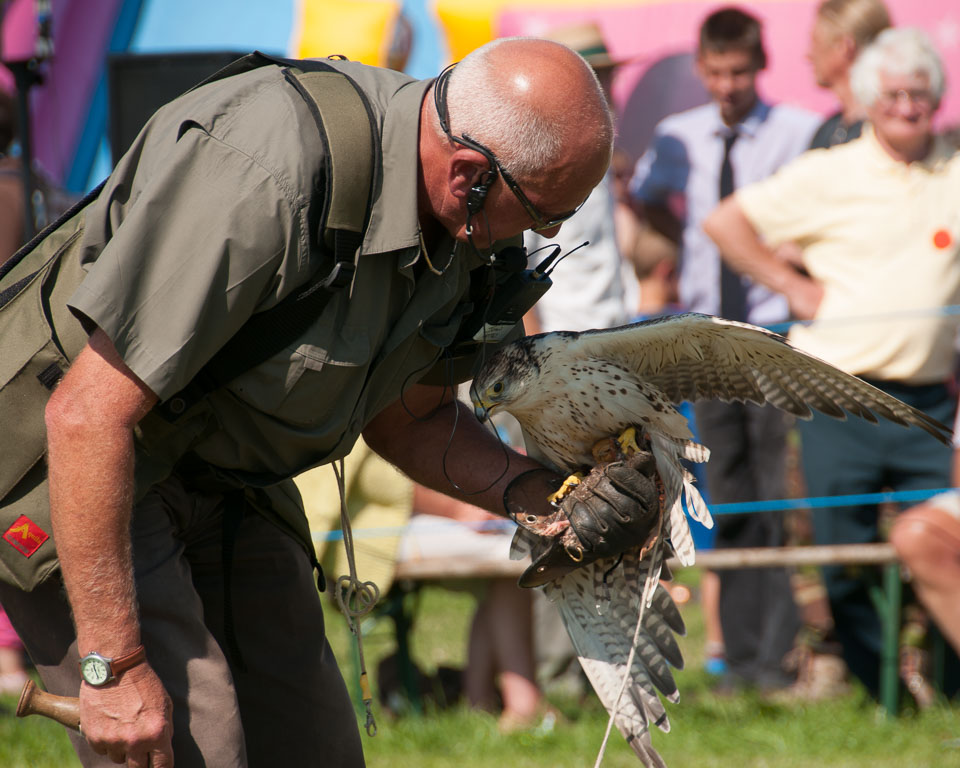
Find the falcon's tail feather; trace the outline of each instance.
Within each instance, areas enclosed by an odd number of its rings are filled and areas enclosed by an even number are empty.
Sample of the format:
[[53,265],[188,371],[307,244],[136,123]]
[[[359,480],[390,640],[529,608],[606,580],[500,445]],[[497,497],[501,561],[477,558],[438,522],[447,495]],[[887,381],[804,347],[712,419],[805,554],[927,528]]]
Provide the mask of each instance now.
[[690,566],[694,563],[695,553],[692,535],[686,517],[686,509],[693,518],[707,527],[712,527],[713,523],[708,508],[695,484],[694,476],[682,466],[681,459],[685,458],[696,461],[702,461],[709,457],[709,450],[691,441],[679,440],[660,434],[650,434],[651,446],[664,485],[667,522],[665,534],[682,565]]

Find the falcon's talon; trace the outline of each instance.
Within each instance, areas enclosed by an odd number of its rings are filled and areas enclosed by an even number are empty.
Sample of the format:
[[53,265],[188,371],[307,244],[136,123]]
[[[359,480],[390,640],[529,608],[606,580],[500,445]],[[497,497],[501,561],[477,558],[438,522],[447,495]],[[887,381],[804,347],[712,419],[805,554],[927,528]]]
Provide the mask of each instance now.
[[570,475],[565,479],[559,489],[548,497],[548,501],[556,506],[572,489],[575,486],[579,484],[584,476],[582,472],[577,472]]
[[625,456],[629,456],[635,453],[639,453],[641,450],[637,440],[637,428],[632,426],[624,430],[616,440]]

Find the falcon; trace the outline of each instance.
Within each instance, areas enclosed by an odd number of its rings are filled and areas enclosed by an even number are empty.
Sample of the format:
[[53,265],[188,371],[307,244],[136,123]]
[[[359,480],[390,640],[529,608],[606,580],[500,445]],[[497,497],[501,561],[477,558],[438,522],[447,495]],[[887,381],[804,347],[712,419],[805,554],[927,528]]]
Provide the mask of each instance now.
[[[685,630],[679,613],[659,581],[665,557],[674,553],[684,566],[694,563],[694,546],[683,508],[707,527],[713,526],[710,514],[682,460],[706,462],[710,451],[695,442],[685,418],[674,407],[684,402],[711,399],[769,404],[803,419],[812,419],[814,409],[842,421],[850,414],[876,423],[882,417],[904,426],[919,427],[949,445],[950,428],[863,381],[789,345],[785,338],[762,328],[705,315],[682,314],[604,330],[548,333],[525,337],[501,349],[482,365],[470,388],[476,414],[482,421],[497,411],[508,411],[521,425],[528,454],[558,472],[572,475],[557,495],[561,496],[598,462],[610,461],[610,440],[619,459],[644,447],[652,453],[660,486],[661,513],[652,536],[643,546],[631,545],[618,556],[598,559],[578,567],[575,551],[567,544],[569,563],[560,569],[531,566],[521,579],[523,586],[542,586],[558,607],[582,666],[612,720],[645,766],[665,766],[650,741],[650,723],[667,732],[671,727],[658,692],[674,703],[680,697],[670,669],[683,667],[675,636]],[[576,537],[559,511],[547,519],[520,514],[510,556],[520,558],[543,549],[544,536],[569,540]]]

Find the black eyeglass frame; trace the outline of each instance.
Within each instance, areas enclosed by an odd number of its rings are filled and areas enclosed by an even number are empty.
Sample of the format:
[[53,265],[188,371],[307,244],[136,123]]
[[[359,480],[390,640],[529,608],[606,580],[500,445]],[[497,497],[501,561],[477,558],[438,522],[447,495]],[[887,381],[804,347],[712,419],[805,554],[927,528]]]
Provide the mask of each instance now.
[[492,184],[498,173],[532,219],[535,225],[531,230],[538,232],[555,228],[571,218],[582,207],[583,202],[575,209],[548,220],[528,198],[514,179],[502,166],[493,152],[483,145],[465,134],[458,136],[453,135],[450,129],[446,98],[447,88],[450,76],[457,62],[446,67],[437,78],[434,87],[434,100],[441,128],[447,137],[452,141],[482,154],[488,161],[492,177],[489,182]]

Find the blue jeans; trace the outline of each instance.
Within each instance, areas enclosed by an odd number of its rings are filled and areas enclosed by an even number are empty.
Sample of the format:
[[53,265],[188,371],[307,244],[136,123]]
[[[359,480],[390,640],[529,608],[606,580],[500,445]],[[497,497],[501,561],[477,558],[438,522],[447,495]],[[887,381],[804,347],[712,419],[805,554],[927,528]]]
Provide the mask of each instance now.
[[[878,425],[851,416],[845,423],[818,414],[811,422],[800,422],[803,467],[808,493],[811,497],[876,493],[886,489],[897,491],[941,488],[951,486],[952,451],[919,428],[906,429],[882,418]],[[876,698],[879,691],[880,656],[882,648],[882,625],[869,596],[871,585],[879,583],[879,570],[874,566],[824,566],[822,572],[832,611],[837,639],[842,646],[844,658],[850,670]],[[878,542],[882,540],[876,504],[813,509],[814,538],[818,545]],[[948,425],[953,423],[956,400],[943,385],[913,387],[891,382],[870,382],[883,390]]]

